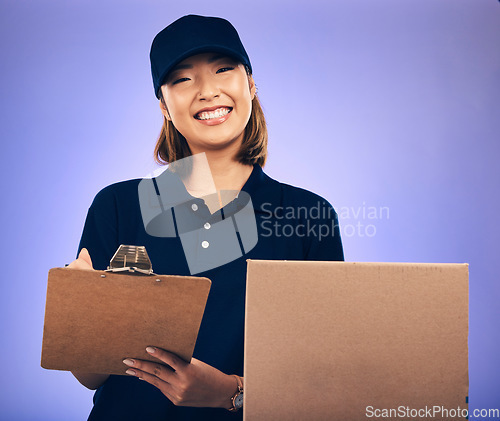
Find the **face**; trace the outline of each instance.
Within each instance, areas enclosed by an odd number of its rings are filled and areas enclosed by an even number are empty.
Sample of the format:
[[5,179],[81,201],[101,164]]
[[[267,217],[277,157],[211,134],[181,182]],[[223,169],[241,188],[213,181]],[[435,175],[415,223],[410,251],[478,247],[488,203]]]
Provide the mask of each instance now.
[[186,138],[193,154],[213,150],[228,149],[236,154],[242,142],[245,128],[250,117],[252,107],[251,102],[255,94],[255,85],[252,77],[248,76],[243,65],[236,62],[231,58],[214,53],[207,53],[192,56],[179,63],[169,74],[165,83],[161,88],[166,107],[160,101],[160,106],[165,117],[171,121],[179,132]]

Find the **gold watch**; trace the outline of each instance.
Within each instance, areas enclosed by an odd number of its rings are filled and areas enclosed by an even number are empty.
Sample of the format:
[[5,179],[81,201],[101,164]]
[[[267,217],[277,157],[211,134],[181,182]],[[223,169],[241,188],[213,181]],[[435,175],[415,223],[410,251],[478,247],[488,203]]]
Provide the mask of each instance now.
[[233,375],[237,380],[238,385],[238,389],[234,396],[231,399],[232,407],[228,409],[230,410],[229,411],[233,412],[237,411],[243,407],[243,385],[240,377],[236,375]]

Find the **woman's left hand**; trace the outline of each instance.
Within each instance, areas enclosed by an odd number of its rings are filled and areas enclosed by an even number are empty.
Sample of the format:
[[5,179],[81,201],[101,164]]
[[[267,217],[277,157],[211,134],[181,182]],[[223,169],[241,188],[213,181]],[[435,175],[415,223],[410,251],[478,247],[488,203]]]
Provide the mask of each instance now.
[[156,347],[149,347],[145,350],[162,363],[159,363],[135,359],[127,359],[123,362],[131,368],[127,369],[127,374],[135,376],[155,386],[174,404],[180,406],[205,407],[219,407],[229,409],[232,405],[231,399],[238,390],[237,379],[233,376],[225,374],[213,367],[193,358],[189,364],[176,355]]

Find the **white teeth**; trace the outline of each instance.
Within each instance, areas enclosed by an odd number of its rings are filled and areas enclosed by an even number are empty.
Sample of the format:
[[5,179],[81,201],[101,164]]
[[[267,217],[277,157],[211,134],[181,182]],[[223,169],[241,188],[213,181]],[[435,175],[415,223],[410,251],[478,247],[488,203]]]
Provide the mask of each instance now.
[[230,110],[231,109],[223,107],[225,108],[219,108],[213,111],[207,112],[202,112],[197,114],[196,118],[200,120],[205,120],[223,117],[223,116],[227,115],[230,111]]

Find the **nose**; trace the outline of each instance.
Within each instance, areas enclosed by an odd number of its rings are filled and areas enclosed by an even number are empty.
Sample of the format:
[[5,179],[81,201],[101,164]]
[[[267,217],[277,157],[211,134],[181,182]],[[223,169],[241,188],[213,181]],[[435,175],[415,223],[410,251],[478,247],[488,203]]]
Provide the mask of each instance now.
[[220,93],[219,87],[214,77],[210,75],[205,75],[199,79],[199,91],[198,95],[200,100],[210,101],[215,98],[219,97]]

